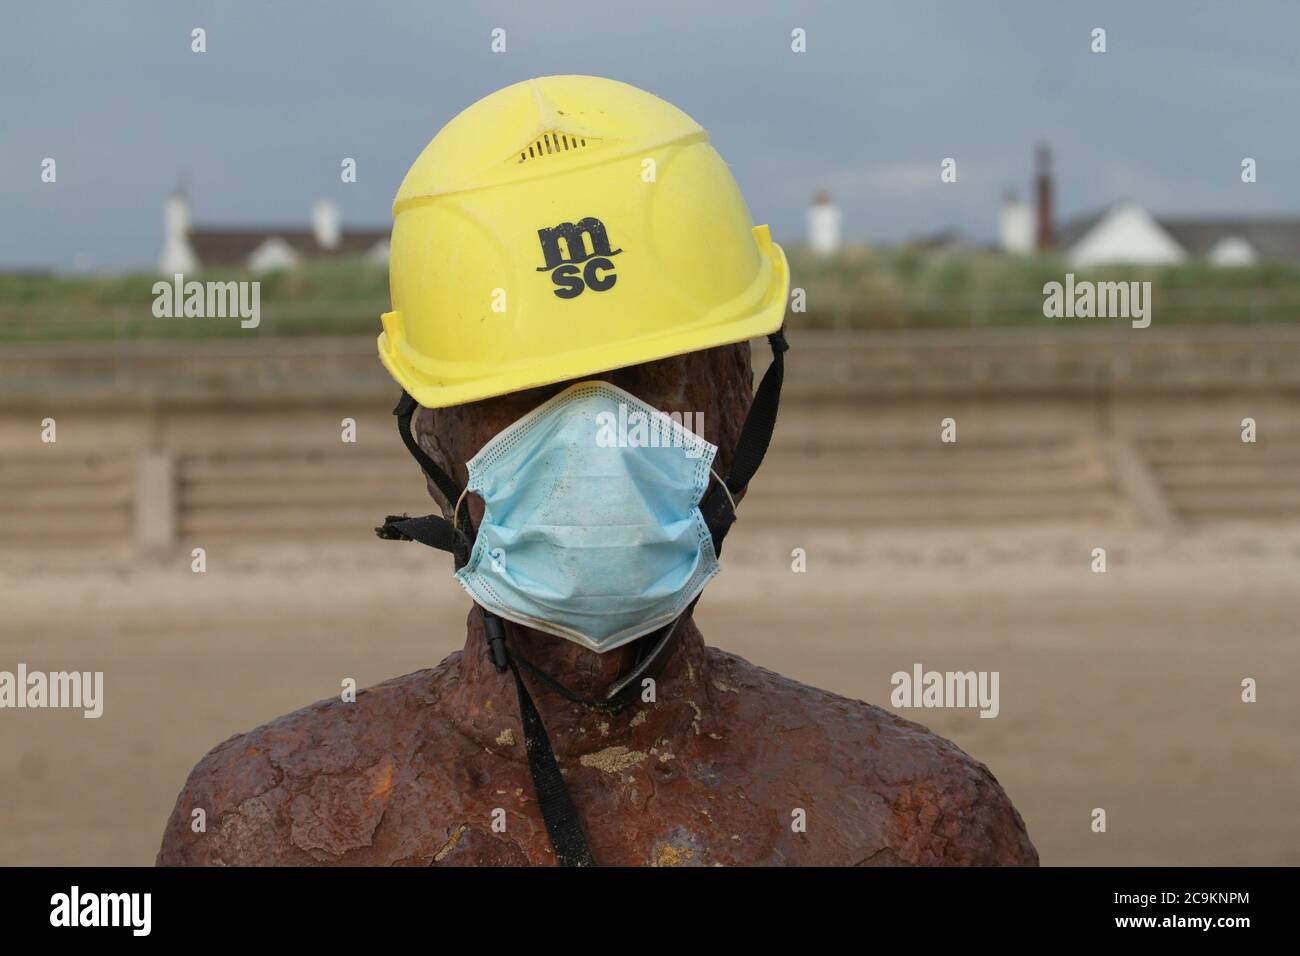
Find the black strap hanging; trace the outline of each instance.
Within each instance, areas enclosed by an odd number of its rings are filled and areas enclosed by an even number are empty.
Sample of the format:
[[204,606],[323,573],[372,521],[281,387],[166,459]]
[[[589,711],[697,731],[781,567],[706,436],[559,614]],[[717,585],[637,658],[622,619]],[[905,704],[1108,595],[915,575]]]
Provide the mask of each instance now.
[[653,635],[643,639],[636,666],[613,686],[604,701],[576,695],[554,678],[520,655],[506,649],[505,622],[498,616],[479,606],[490,657],[499,672],[510,670],[514,676],[529,768],[539,808],[559,864],[563,866],[591,866],[595,864],[543,723],[521,675],[520,665],[570,701],[607,712],[621,710],[637,694],[636,678],[656,672],[671,655],[664,650],[675,646],[679,625],[685,613],[658,632],[658,640],[650,644]]
[[[499,652],[514,675],[526,755],[535,794],[559,866],[591,866],[595,865],[577,814],[541,718],[523,680],[514,657],[504,650],[504,628],[501,619],[480,606],[480,611],[495,663]],[[498,665],[498,671],[506,669]]]
[[546,828],[559,866],[591,866],[595,865],[579,820],[541,719],[516,667],[512,665],[518,696],[525,748],[534,789]]

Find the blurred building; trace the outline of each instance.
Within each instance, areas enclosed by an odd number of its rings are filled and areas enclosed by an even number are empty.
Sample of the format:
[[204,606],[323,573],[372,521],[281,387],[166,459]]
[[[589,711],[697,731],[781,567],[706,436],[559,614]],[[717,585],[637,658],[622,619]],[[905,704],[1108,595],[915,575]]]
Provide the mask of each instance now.
[[387,263],[389,250],[389,230],[385,228],[343,229],[339,209],[331,200],[319,200],[313,204],[309,226],[195,227],[191,219],[189,199],[185,192],[177,190],[168,195],[164,208],[164,236],[157,264],[158,271],[167,274],[194,272],[221,267],[232,267],[261,272],[294,267],[305,260],[334,256],[362,256],[378,263]]
[[1050,164],[1050,149],[1046,143],[1040,143],[1036,149],[1036,164],[1034,188],[1035,202],[1032,210],[1029,204],[1020,200],[1014,187],[1008,188],[1004,194],[999,223],[999,244],[1002,251],[1015,255],[1047,252],[1054,246],[1055,232],[1052,219],[1053,185]]
[[1193,217],[1155,215],[1134,201],[1123,201],[1065,224],[1058,234],[1058,243],[1069,263],[1080,266],[1111,262],[1171,264],[1197,260],[1216,266],[1242,266],[1265,262],[1300,262],[1300,217]]
[[814,195],[807,216],[808,243],[813,252],[819,255],[831,255],[839,251],[842,242],[841,233],[841,212],[826,192],[820,191]]
[[999,242],[1002,250],[1015,255],[1025,255],[1034,252],[1034,236],[1033,215],[1029,204],[1019,199],[1017,192],[1013,188],[1006,191],[1001,209],[999,227]]
[[1265,262],[1300,262],[1300,216],[1259,217],[1207,216],[1166,216],[1153,214],[1139,203],[1129,200],[1116,202],[1099,211],[1075,218],[1058,227],[1053,222],[1054,183],[1050,166],[1050,148],[1040,143],[1036,149],[1033,208],[1019,199],[1014,188],[1005,192],[999,219],[999,247],[1004,253],[1019,255],[1056,250],[1072,265],[1081,267],[1104,263],[1169,264],[1198,261],[1217,266],[1242,266]]

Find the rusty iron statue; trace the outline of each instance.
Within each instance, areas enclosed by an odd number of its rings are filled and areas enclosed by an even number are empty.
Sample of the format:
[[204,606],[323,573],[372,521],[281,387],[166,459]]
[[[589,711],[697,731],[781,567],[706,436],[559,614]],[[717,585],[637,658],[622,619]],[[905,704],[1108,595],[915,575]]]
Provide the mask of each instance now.
[[[657,701],[611,715],[572,704],[541,683],[529,681],[596,861],[603,865],[962,865],[1034,864],[1038,860],[1021,818],[991,773],[948,741],[879,708],[805,686],[710,646],[688,617],[682,639],[657,682]],[[199,763],[179,796],[157,859],[161,865],[546,865],[556,861],[533,794],[513,684],[496,671],[487,656],[479,616],[471,612],[465,648],[436,666],[363,690],[352,704],[331,698],[220,744]],[[737,344],[615,372],[608,379],[663,409],[702,410],[708,438],[725,450],[735,444],[749,399],[749,347]],[[463,464],[490,437],[559,388],[552,387],[421,414],[419,436],[429,453],[464,476]],[[598,693],[630,665],[630,652],[599,655],[551,635],[518,627],[511,636],[533,660],[583,693]],[[194,808],[206,809],[207,833],[190,831]]]
[[[191,772],[167,825],[158,859],[160,865],[984,865],[1037,863],[1022,820],[989,770],[923,727],[866,704],[807,687],[704,644],[692,613],[773,433],[783,377],[788,265],[766,226],[754,226],[730,173],[697,123],[671,105],[622,83],[589,77],[548,77],[507,87],[466,110],[436,136],[409,171],[395,201],[390,273],[394,309],[384,315],[379,357],[404,392],[395,412],[402,439],[425,473],[440,514],[388,517],[379,536],[437,547],[453,555],[457,579],[472,598],[465,648],[432,668],[305,708],[217,746]],[[749,339],[766,335],[774,358],[754,392]],[[607,441],[610,421],[632,430]],[[207,827],[190,827],[201,808]]]

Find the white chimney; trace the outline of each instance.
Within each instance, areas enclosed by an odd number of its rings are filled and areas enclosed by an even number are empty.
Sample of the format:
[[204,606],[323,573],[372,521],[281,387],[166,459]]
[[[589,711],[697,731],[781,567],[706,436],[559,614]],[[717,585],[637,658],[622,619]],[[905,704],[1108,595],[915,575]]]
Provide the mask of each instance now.
[[313,205],[311,219],[313,233],[317,242],[321,247],[331,250],[337,248],[341,240],[341,217],[339,209],[335,203],[327,199],[317,200]]
[[1029,204],[1020,200],[1014,190],[1008,190],[1005,194],[1000,214],[999,235],[1001,249],[1005,252],[1014,255],[1027,255],[1035,250],[1035,227],[1033,214]]
[[199,265],[189,241],[190,219],[190,209],[187,195],[179,189],[172,192],[166,199],[164,209],[164,235],[157,266],[159,273],[170,274],[196,271]]
[[807,225],[809,245],[813,252],[819,255],[831,255],[839,250],[841,243],[841,214],[839,208],[832,203],[828,194],[824,192],[817,192],[808,211]]

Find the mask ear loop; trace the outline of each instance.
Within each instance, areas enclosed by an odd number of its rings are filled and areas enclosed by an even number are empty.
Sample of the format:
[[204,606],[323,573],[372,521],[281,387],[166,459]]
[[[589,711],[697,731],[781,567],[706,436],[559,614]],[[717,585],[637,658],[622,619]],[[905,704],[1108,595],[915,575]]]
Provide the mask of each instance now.
[[462,489],[460,495],[457,499],[453,509],[453,526],[459,531],[459,518],[461,505],[469,489],[467,487]]
[[731,491],[724,480],[718,474],[714,468],[710,467],[710,472],[723,490],[730,504],[733,516],[737,513],[736,508],[736,503]]

